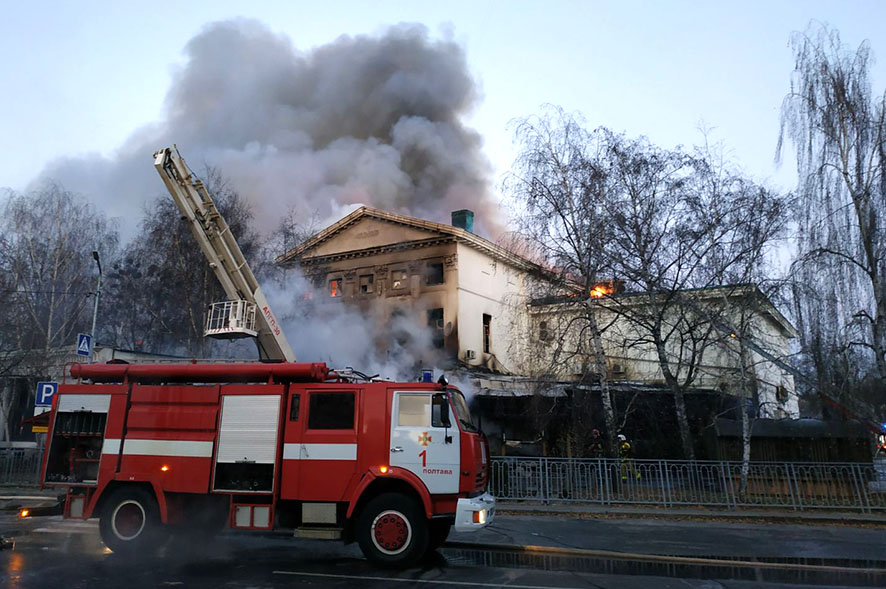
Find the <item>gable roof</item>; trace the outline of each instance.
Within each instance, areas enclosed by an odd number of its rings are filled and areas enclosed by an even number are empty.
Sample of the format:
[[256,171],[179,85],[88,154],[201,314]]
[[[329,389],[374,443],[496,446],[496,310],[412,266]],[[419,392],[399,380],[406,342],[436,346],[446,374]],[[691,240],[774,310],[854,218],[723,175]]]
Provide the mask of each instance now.
[[[374,219],[382,222],[400,225],[428,233],[429,237],[405,242],[397,245],[421,245],[426,242],[452,241],[465,244],[499,261],[525,271],[542,271],[541,267],[527,259],[475,234],[453,226],[388,212],[365,206],[354,211],[276,258],[278,264],[291,264],[308,257],[309,252],[327,242],[350,227],[366,219]],[[343,252],[339,255],[355,254],[363,250],[355,250],[351,252]]]

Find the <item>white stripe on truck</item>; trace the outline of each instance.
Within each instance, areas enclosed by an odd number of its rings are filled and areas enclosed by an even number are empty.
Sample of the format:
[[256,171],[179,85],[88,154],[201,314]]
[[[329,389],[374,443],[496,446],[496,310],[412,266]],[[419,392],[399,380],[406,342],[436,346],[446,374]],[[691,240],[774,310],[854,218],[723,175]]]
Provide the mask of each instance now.
[[[193,457],[211,458],[213,453],[213,441],[186,441],[131,439],[127,438],[123,444],[123,455],[148,456]],[[114,454],[119,453],[121,439],[106,439],[103,448],[103,453]]]

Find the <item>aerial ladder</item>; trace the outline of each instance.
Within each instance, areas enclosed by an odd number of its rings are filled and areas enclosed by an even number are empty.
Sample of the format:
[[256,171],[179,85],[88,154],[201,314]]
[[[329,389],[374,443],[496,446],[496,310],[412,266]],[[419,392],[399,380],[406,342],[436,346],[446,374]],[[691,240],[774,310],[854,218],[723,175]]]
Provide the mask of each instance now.
[[228,226],[201,180],[191,173],[177,149],[173,146],[158,150],[154,155],[154,165],[191,230],[229,300],[212,304],[209,309],[204,335],[210,337],[232,339],[250,337],[255,338],[260,359],[270,361],[296,361],[295,355],[274,315],[268,302]]

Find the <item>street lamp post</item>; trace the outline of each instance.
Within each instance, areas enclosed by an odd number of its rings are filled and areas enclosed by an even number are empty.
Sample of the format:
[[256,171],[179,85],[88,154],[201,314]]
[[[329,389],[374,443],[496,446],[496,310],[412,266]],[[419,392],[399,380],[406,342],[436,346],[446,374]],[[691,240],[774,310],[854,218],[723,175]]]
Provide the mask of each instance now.
[[95,250],[91,253],[98,267],[98,281],[95,295],[94,308],[91,331],[92,347],[90,361],[94,361],[95,347],[97,342],[95,333],[96,329],[97,316],[102,284],[102,270],[99,253]]

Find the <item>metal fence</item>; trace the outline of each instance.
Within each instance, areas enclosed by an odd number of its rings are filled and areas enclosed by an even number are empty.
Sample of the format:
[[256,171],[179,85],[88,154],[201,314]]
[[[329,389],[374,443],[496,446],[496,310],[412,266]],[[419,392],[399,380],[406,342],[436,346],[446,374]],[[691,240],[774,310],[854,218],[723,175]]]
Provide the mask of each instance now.
[[499,499],[550,502],[579,502],[609,505],[640,504],[664,506],[712,506],[732,509],[753,508],[777,508],[797,510],[828,509],[868,512],[886,509],[886,481],[873,464],[853,463],[793,463],[751,462],[749,468],[746,489],[742,493],[742,462],[594,459],[492,457],[490,492]]
[[38,448],[0,448],[0,485],[12,485],[29,486],[38,484],[39,480],[42,460],[42,450]]
[[[490,492],[499,499],[550,502],[581,502],[607,505],[636,504],[664,506],[710,506],[733,509],[751,508],[812,509],[827,509],[869,512],[886,509],[886,462],[879,460],[877,465],[861,463],[792,463],[750,462],[745,493],[741,492],[741,462],[695,461],[491,457]],[[35,448],[0,449],[0,485],[37,485],[39,480],[42,452]]]

